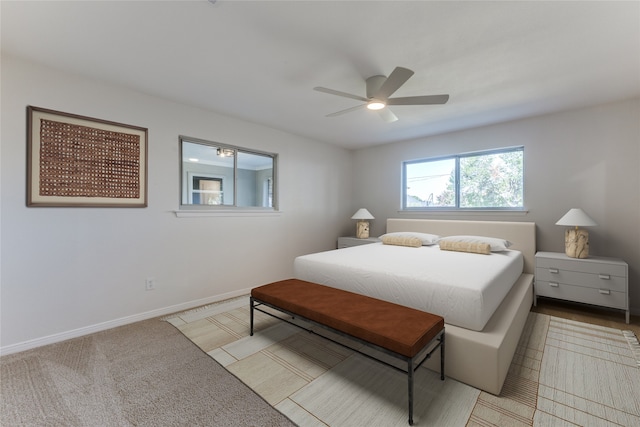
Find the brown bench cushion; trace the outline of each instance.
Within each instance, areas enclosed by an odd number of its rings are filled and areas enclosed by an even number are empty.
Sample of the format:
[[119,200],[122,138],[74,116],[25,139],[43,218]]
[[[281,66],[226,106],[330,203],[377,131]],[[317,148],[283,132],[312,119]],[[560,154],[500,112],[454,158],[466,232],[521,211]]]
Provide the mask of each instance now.
[[444,327],[444,321],[442,317],[414,309],[335,288],[296,279],[289,279],[253,288],[250,296],[261,301],[384,348],[407,357],[413,357],[429,343]]

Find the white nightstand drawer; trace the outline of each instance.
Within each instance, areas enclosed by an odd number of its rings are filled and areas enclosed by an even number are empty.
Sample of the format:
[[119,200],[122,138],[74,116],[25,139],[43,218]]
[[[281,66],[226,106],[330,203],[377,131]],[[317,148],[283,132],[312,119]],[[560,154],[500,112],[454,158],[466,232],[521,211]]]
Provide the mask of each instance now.
[[543,281],[555,282],[592,288],[604,288],[621,292],[625,292],[627,287],[626,277],[612,275],[608,273],[602,273],[596,274],[558,269],[553,267],[540,267],[539,265],[536,269],[536,279]]
[[561,270],[582,272],[585,273],[600,274],[623,277],[627,277],[627,265],[622,262],[610,261],[606,262],[598,257],[592,257],[584,259],[572,259],[568,258],[562,259],[556,259],[540,256],[536,258],[536,265],[537,267]]
[[613,291],[606,289],[587,288],[578,286],[574,286],[561,283],[544,281],[540,280],[536,276],[536,283],[535,288],[537,296],[543,296],[590,304],[627,310],[626,293]]

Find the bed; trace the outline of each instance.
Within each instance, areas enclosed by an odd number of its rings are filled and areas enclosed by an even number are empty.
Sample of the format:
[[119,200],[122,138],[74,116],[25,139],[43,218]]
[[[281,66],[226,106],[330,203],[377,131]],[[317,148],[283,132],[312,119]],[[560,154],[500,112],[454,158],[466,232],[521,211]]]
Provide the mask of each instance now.
[[[533,300],[533,277],[535,250],[535,224],[528,222],[472,221],[405,219],[387,219],[387,233],[410,232],[428,233],[441,236],[466,235],[486,236],[507,240],[513,244],[506,250],[484,255],[473,253],[441,251],[438,245],[431,246],[409,247],[377,243],[301,256],[294,261],[294,274],[296,278],[362,294],[433,313],[445,317],[447,343],[446,362],[449,377],[496,395],[500,393]],[[439,356],[427,362],[427,367],[437,371],[440,365]]]

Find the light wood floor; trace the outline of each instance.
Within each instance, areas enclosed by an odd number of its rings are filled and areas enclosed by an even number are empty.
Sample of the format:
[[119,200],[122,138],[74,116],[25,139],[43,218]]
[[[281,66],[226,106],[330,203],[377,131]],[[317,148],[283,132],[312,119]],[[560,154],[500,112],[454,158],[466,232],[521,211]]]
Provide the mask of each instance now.
[[640,338],[640,316],[631,316],[630,324],[625,324],[625,312],[617,310],[610,310],[594,306],[570,302],[539,297],[537,303],[537,307],[532,307],[532,311],[572,320],[595,324],[602,326],[633,331],[638,338]]

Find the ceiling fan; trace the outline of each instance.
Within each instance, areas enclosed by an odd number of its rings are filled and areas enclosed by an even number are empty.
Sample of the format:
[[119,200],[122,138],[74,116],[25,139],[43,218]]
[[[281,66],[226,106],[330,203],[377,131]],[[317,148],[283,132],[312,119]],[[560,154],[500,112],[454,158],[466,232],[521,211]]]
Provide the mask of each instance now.
[[390,105],[427,105],[444,104],[449,100],[449,95],[435,95],[404,97],[388,98],[401,87],[414,73],[413,71],[402,67],[396,67],[388,77],[380,75],[373,76],[366,79],[366,97],[360,96],[323,87],[313,87],[316,91],[349,98],[361,101],[366,103],[330,114],[325,117],[333,117],[337,116],[366,107],[371,110],[377,110],[385,122],[392,122],[398,120],[397,116],[386,107]]

